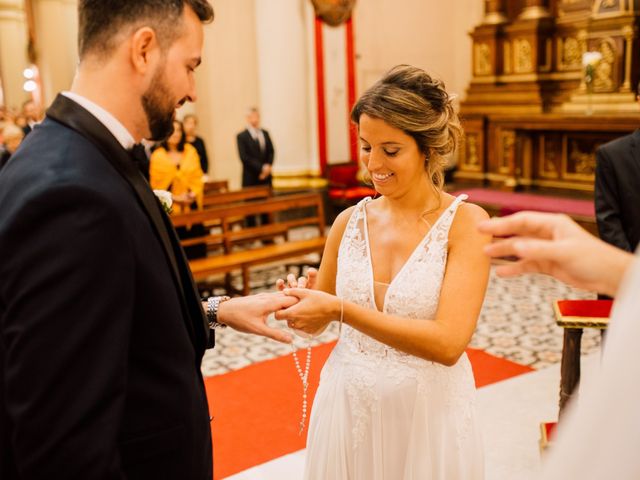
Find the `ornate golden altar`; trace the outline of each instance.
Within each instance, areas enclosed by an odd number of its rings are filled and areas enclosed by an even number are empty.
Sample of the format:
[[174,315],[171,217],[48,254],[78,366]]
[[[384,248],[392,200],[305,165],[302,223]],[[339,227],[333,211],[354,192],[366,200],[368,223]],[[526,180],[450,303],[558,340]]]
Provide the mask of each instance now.
[[[595,150],[601,144],[631,132],[640,126],[640,108],[636,100],[636,85],[640,77],[640,37],[638,31],[640,19],[640,0],[486,0],[484,21],[471,34],[473,41],[473,77],[461,107],[466,133],[466,143],[460,154],[456,181],[487,184],[495,186],[592,191],[595,166]],[[588,73],[582,59],[585,52],[597,52],[600,59]]]

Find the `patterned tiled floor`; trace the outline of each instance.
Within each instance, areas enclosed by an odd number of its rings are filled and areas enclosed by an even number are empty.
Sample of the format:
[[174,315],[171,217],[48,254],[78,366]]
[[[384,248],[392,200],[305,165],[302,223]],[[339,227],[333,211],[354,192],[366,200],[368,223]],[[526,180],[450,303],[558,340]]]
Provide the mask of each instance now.
[[[489,286],[477,329],[471,343],[472,347],[485,350],[489,353],[538,369],[560,362],[563,330],[555,325],[551,301],[558,299],[595,298],[595,294],[575,289],[550,277],[539,275],[530,275],[509,279],[498,278],[492,271]],[[253,363],[291,353],[291,346],[280,344],[271,340],[239,333],[229,329],[217,333],[216,348],[207,352],[202,363],[202,371],[205,376],[215,375],[242,368]],[[255,292],[272,290],[276,278],[283,278],[286,267],[271,267],[255,271],[252,276],[252,288]],[[582,338],[582,354],[591,353],[600,347],[599,331],[587,329]],[[334,324],[319,337],[313,340],[313,346],[337,339],[337,330]],[[305,340],[297,339],[296,345],[303,348],[306,344]],[[272,322],[287,328],[276,321]]]

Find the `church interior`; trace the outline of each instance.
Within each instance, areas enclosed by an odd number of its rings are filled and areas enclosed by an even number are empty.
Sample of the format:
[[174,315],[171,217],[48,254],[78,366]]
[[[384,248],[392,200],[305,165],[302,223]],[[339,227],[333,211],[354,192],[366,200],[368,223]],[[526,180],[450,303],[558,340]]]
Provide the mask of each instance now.
[[[184,138],[195,137],[206,152],[196,196],[190,199],[197,208],[184,208],[175,202],[171,215],[201,295],[244,295],[276,291],[276,280],[301,275],[319,266],[327,236],[338,213],[365,198],[378,196],[360,161],[358,130],[349,117],[356,100],[392,67],[403,64],[417,66],[444,82],[461,120],[465,136],[458,149],[446,159],[444,191],[480,206],[491,216],[503,216],[526,210],[566,214],[595,236],[602,232],[596,209],[596,176],[599,147],[635,132],[640,120],[640,0],[249,0],[212,0],[216,19],[205,27],[202,63],[196,71],[197,97],[177,111]],[[495,274],[495,267],[512,259],[492,262],[489,284],[477,325],[467,351],[474,371],[488,480],[534,478],[554,444],[554,431],[562,425],[562,411],[589,383],[599,366],[612,300],[537,273],[504,279]],[[310,355],[309,388],[313,398],[322,366],[340,336],[335,323],[315,338],[296,337],[292,346],[226,329],[216,332],[216,347],[207,351],[201,366],[211,407],[215,479],[274,480],[303,478],[306,434],[299,432],[301,387],[294,360]],[[77,67],[77,0],[0,0],[0,143],[9,145],[13,125],[28,129],[40,122],[58,92],[69,90]],[[241,132],[253,148],[272,153],[266,173],[250,180],[243,171]],[[269,323],[288,328],[272,318]]]

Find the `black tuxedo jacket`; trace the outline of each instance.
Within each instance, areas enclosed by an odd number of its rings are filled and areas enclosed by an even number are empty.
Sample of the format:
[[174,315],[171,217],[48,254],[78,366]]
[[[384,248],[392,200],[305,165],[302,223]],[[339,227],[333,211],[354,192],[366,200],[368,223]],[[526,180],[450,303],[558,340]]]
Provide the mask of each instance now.
[[634,252],[640,239],[640,129],[633,133],[620,138],[601,146],[596,153],[595,203],[597,224],[600,236],[603,240],[627,251]]
[[212,464],[209,413],[199,366],[209,340],[205,317],[186,262],[170,222],[128,154],[105,127],[87,111],[66,97],[58,96],[43,123],[28,136],[0,176],[0,479],[211,479]]
[[265,140],[265,146],[264,151],[261,151],[259,142],[252,137],[249,131],[246,129],[237,135],[237,144],[240,157],[243,165],[242,184],[243,187],[265,184],[271,185],[271,175],[263,180],[258,179],[264,164],[272,164],[274,157],[274,148],[267,130],[262,130]]

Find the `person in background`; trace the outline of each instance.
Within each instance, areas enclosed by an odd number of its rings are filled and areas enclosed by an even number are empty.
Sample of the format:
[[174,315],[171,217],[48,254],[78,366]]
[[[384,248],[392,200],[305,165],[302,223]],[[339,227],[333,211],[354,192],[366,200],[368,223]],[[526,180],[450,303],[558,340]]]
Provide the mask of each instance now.
[[18,148],[24,137],[23,131],[17,125],[8,123],[2,130],[3,149],[0,155],[0,171],[5,165]]
[[24,134],[24,132],[27,128],[28,130],[28,126],[26,117],[21,113],[16,113],[14,117],[13,118],[13,123],[22,129]]
[[154,189],[171,191],[175,203],[174,210],[178,214],[191,210],[194,203],[197,209],[202,208],[203,186],[202,178],[203,174],[197,152],[194,147],[186,142],[182,124],[175,119],[173,133],[152,153],[150,161],[150,185]]
[[[243,166],[242,179],[242,188],[247,187],[261,185],[272,185],[272,166],[274,158],[274,149],[272,141],[268,132],[260,127],[260,114],[257,108],[251,107],[247,114],[247,128],[237,135],[237,145],[240,158]],[[256,226],[256,219],[253,215],[246,218],[248,227]],[[260,216],[262,225],[268,223],[268,215],[264,214]]]
[[203,139],[197,135],[198,119],[194,114],[187,114],[183,119],[183,125],[186,141],[195,148],[198,154],[202,171],[207,175],[209,168],[209,162],[205,144]]
[[[626,251],[634,252],[640,239],[640,153],[640,128],[632,133],[605,144],[598,148],[596,152],[596,166],[594,190],[596,217],[599,235],[602,240]],[[640,104],[640,95],[636,98]]]
[[33,129],[36,124],[40,122],[41,118],[40,110],[34,100],[27,100],[23,105],[22,113],[25,118],[26,124],[23,128],[24,136],[28,135]]
[[239,155],[243,165],[242,187],[260,185],[271,185],[271,174],[274,157],[274,148],[269,133],[260,127],[260,114],[257,108],[253,107],[249,109],[247,116],[247,128],[237,135],[237,143]]
[[[203,173],[197,152],[193,146],[186,142],[184,131],[181,121],[174,120],[174,132],[151,154],[150,165],[150,185],[155,190],[166,190],[171,192],[174,201],[173,212],[177,214],[184,213],[194,209],[202,209],[204,184],[203,179]],[[202,224],[195,224],[190,227],[180,227],[176,229],[181,239],[199,237],[204,235],[204,228]],[[185,251],[189,259],[202,257],[206,255],[206,244],[198,244],[193,246],[186,247]]]
[[4,127],[7,123],[11,123],[13,122],[9,122],[8,113],[6,108],[4,105],[0,105],[0,129],[4,128]]

